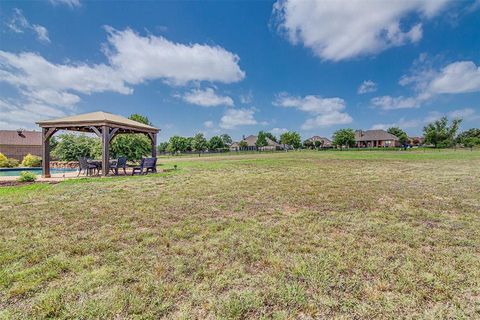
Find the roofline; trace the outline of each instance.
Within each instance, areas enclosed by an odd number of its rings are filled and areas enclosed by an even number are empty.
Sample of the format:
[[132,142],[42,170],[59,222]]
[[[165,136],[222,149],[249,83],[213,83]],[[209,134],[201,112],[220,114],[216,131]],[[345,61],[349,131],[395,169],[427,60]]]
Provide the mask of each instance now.
[[146,132],[153,132],[157,133],[162,130],[157,128],[139,123],[139,126],[127,124],[119,122],[106,120],[96,121],[69,121],[57,122],[53,120],[45,120],[43,121],[39,121],[35,123],[41,127],[41,128],[50,127],[65,128],[69,128],[83,126],[83,127],[104,125],[109,126],[113,125],[120,128],[127,129],[131,130],[132,129],[139,131]]

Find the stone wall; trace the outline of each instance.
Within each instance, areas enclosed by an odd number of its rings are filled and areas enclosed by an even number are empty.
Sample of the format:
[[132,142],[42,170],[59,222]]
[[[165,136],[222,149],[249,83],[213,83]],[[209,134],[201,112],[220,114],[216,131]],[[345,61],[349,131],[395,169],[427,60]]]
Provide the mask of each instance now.
[[53,168],[68,168],[75,169],[79,167],[79,165],[78,161],[51,161],[50,163],[50,167]]

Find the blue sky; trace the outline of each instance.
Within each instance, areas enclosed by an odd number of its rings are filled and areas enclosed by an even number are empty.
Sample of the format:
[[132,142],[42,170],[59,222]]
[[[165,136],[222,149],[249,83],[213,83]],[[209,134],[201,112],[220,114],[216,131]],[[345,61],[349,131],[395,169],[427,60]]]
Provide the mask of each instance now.
[[415,0],[398,2],[366,1],[351,2],[347,5],[341,1],[175,2],[91,2],[75,0],[38,2],[0,2],[0,129],[35,128],[34,122],[41,119],[102,110],[127,116],[132,113],[143,113],[162,130],[159,140],[166,140],[173,134],[188,135],[203,132],[208,136],[226,132],[236,139],[243,135],[265,130],[278,134],[286,130],[299,131],[304,139],[313,135],[330,136],[338,128],[371,129],[399,125],[411,135],[420,135],[424,124],[445,115],[464,118],[463,129],[480,126],[480,1]]

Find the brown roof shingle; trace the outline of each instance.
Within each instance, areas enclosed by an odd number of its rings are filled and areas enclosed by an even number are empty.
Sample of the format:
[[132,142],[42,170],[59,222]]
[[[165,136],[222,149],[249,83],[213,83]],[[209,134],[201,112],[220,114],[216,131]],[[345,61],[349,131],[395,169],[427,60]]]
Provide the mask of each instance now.
[[355,133],[355,140],[358,141],[368,141],[393,140],[395,141],[400,140],[396,136],[391,134],[384,130],[369,130],[363,131],[358,129]]
[[27,146],[38,145],[42,146],[42,133],[39,131],[27,131],[5,130],[0,130],[0,145],[23,145]]

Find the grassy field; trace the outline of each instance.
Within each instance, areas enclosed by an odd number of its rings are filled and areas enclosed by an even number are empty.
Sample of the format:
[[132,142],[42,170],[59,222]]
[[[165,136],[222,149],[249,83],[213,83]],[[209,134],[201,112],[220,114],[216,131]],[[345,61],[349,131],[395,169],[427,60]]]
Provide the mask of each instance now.
[[144,177],[78,179],[51,185],[42,184],[0,188],[0,318],[112,318],[233,319],[256,318],[275,319],[308,318],[416,318],[480,318],[480,152],[460,151],[408,152],[298,152],[161,159],[166,169],[178,164],[178,170]]

